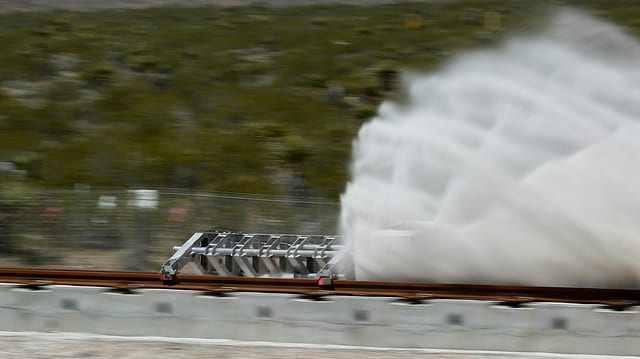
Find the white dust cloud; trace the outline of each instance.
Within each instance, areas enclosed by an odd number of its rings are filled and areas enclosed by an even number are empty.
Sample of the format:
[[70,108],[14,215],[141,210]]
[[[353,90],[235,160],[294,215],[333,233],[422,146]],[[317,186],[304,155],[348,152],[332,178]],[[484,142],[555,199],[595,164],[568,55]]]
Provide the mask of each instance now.
[[376,117],[362,127],[354,147],[351,181],[342,197],[342,229],[349,242],[356,279],[464,283],[607,287],[640,287],[640,65],[640,43],[613,26],[581,14],[564,11],[553,18],[542,34],[510,40],[498,49],[464,55],[436,74],[407,77],[408,104],[383,103]]

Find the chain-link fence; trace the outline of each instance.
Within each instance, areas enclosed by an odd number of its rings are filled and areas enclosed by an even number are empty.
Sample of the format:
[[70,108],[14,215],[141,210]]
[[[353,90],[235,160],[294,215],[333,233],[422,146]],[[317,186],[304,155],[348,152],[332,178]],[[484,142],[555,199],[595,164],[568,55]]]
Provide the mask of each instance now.
[[77,189],[68,191],[52,190],[25,193],[17,200],[0,202],[0,266],[38,266],[117,270],[157,270],[162,262],[172,254],[172,246],[181,244],[194,232],[216,229],[244,232],[313,234],[336,234],[339,203],[319,199],[270,197],[211,193],[167,189],[153,190]]

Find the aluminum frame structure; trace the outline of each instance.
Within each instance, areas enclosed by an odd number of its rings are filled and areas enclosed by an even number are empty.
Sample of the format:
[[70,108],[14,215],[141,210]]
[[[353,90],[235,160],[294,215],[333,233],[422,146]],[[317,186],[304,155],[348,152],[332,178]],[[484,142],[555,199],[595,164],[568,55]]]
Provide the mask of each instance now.
[[268,277],[280,278],[285,277],[323,279],[330,282],[334,278],[341,277],[335,270],[343,255],[344,249],[339,236],[275,234],[250,234],[212,231],[194,233],[182,246],[174,247],[174,254],[162,265],[160,277],[165,282],[175,281],[177,275],[184,266],[189,264],[200,274],[225,276]]

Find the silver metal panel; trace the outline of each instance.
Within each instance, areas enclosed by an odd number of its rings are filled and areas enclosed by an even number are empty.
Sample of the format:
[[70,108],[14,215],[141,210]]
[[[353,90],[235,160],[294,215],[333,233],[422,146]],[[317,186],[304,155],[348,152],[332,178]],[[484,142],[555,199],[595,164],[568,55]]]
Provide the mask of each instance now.
[[194,265],[202,274],[229,276],[262,277],[281,277],[286,276],[316,278],[323,277],[335,277],[339,275],[335,269],[341,258],[344,250],[340,237],[334,236],[278,234],[249,234],[229,232],[205,232],[192,235],[182,246],[174,247],[175,252],[163,265],[161,271],[161,277],[166,281],[174,280],[181,268],[190,263]]

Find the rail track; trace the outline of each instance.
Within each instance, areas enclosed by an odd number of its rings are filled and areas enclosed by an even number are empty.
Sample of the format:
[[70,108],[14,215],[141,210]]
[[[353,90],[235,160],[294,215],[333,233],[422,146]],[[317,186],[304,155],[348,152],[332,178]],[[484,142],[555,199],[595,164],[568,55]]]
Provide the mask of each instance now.
[[350,280],[334,280],[328,285],[323,285],[318,281],[311,279],[256,278],[238,277],[182,275],[178,281],[169,286],[161,281],[157,273],[102,271],[58,270],[11,268],[0,268],[0,283],[14,283],[22,287],[35,290],[42,289],[49,285],[97,286],[125,292],[130,292],[142,288],[168,288],[176,290],[197,290],[216,295],[223,295],[234,292],[292,293],[315,299],[331,295],[374,296],[394,297],[412,302],[420,302],[438,298],[451,299],[469,299],[495,301],[504,305],[519,306],[532,302],[552,302],[600,304],[613,309],[623,309],[640,304],[640,289],[616,289],[518,286],[472,285],[430,283],[356,281]]

